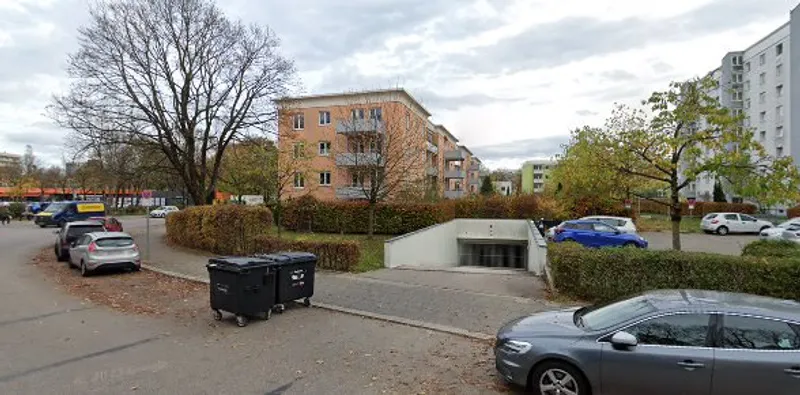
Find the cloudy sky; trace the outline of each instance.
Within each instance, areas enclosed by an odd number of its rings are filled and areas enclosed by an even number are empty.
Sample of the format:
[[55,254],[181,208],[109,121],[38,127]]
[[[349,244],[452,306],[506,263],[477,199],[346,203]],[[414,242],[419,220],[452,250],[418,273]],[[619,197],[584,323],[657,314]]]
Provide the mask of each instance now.
[[[636,103],[653,90],[664,88],[668,82],[698,76],[718,66],[725,52],[743,49],[787,21],[798,0],[673,0],[666,2],[631,0],[242,0],[218,0],[218,4],[232,17],[270,26],[281,37],[285,54],[295,59],[305,94],[404,86],[434,114],[434,122],[442,123],[491,167],[515,167],[527,159],[558,153],[570,130],[583,124],[601,124],[615,102]],[[87,21],[88,0],[0,0],[0,151],[22,153],[26,144],[31,144],[38,155],[50,163],[60,162],[65,132],[53,126],[43,114],[52,94],[65,88],[65,56],[76,48],[75,29]]]

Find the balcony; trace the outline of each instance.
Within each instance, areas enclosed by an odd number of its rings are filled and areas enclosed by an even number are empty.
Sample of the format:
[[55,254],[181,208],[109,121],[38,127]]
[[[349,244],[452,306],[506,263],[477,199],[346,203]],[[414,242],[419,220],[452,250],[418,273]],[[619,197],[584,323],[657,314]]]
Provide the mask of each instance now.
[[470,178],[468,182],[470,186],[471,185],[481,185],[483,177],[478,177],[476,178]]
[[447,170],[444,175],[445,180],[446,179],[462,179],[466,178],[466,172],[462,170]]
[[427,167],[426,170],[426,175],[429,176],[438,176],[439,172],[439,169],[436,167]]
[[457,199],[462,198],[466,195],[465,191],[461,190],[445,190],[444,193],[445,198],[450,199]]
[[449,151],[445,152],[444,157],[445,161],[463,161],[467,159],[466,157],[466,153],[461,150],[452,150],[454,151]]
[[345,153],[336,155],[336,166],[383,166],[383,161],[380,155],[376,153]]
[[427,151],[433,153],[433,154],[437,154],[439,151],[438,146],[433,143],[429,141],[427,141]]
[[474,172],[482,170],[481,169],[481,165],[477,163],[474,163],[470,165],[468,169],[470,172]]
[[338,121],[336,127],[336,132],[343,134],[352,134],[370,132],[385,132],[385,126],[382,120],[368,119],[352,119],[354,120]]
[[339,199],[349,200],[358,199],[367,199],[368,197],[365,192],[365,188],[360,186],[350,187],[344,187],[336,188],[336,197]]

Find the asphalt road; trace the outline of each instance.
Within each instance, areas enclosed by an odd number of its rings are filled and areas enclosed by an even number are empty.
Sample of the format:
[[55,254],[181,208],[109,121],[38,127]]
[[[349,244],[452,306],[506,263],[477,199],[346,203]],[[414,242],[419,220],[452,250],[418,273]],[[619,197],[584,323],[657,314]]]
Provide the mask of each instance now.
[[[167,319],[127,315],[68,296],[55,284],[46,281],[36,266],[29,264],[30,258],[54,240],[53,229],[40,229],[29,223],[15,223],[0,230],[0,328],[0,394],[109,394],[132,393],[207,394],[294,394],[451,393],[478,394],[496,393],[490,384],[494,380],[487,346],[456,337],[314,309],[294,309],[267,322],[255,322],[243,329],[229,323],[217,323],[205,317],[182,323]],[[125,219],[125,225],[131,230],[142,225],[143,220]]]

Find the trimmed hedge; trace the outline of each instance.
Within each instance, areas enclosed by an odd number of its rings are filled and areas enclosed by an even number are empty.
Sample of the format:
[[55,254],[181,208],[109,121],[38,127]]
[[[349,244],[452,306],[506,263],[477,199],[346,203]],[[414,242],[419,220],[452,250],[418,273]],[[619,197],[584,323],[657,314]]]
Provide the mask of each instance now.
[[300,251],[314,253],[318,259],[316,267],[322,269],[341,271],[352,271],[359,263],[361,252],[358,243],[351,241],[311,241],[289,240],[271,236],[257,236],[253,240],[251,253],[274,253],[286,251]]
[[787,216],[790,218],[800,217],[800,205],[798,205],[787,210]]
[[202,206],[192,207],[168,215],[166,219],[167,238],[171,242],[184,247],[199,249],[219,254],[243,254],[252,250],[253,238],[260,235],[268,234],[272,229],[272,214],[267,208],[259,206],[225,205],[217,206]]
[[757,240],[746,245],[742,251],[742,256],[770,257],[789,258],[800,258],[800,245],[794,242],[786,240]]
[[[716,212],[733,212],[747,214],[755,214],[757,211],[757,207],[751,204],[741,203],[707,202],[701,202],[699,201],[695,203],[695,208],[691,212],[692,215],[702,216],[709,213]],[[633,204],[633,209],[638,210],[640,209],[642,213],[664,214],[668,214],[668,207],[649,200],[642,199],[640,204],[638,201]],[[688,208],[688,203],[681,201],[681,215],[690,215],[690,211]]]
[[800,299],[800,289],[797,285],[797,280],[800,276],[800,259],[767,258],[750,256],[742,257],[715,254],[633,249],[588,249],[573,243],[559,243],[548,246],[548,254],[553,280],[557,289],[569,296],[588,301],[607,301],[652,289],[701,289],[740,292],[790,299]]

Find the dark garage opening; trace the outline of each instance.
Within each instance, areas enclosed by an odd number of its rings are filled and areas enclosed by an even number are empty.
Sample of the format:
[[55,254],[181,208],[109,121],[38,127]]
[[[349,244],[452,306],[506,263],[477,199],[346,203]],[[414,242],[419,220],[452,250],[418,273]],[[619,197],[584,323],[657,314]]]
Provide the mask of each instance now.
[[484,242],[468,241],[459,241],[459,266],[478,266],[494,268],[521,269],[527,269],[527,243],[522,241],[488,241]]

